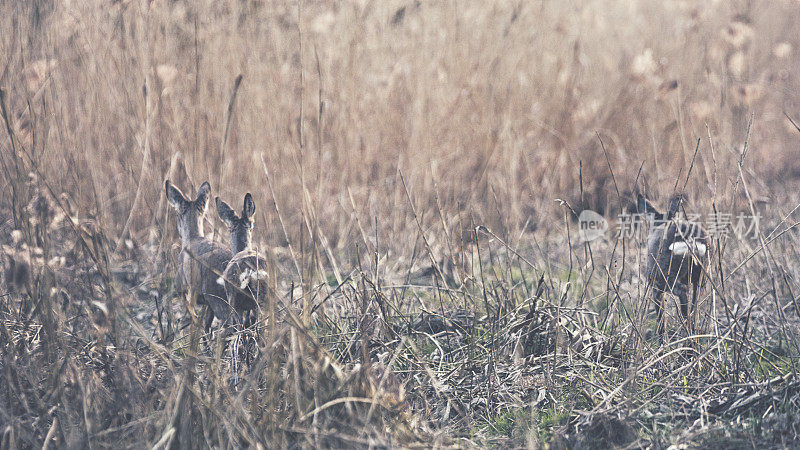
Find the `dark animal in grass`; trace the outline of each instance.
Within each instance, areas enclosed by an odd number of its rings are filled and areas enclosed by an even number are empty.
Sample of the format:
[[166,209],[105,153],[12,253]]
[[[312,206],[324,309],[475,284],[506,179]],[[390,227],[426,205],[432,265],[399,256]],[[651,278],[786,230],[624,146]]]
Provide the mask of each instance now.
[[230,249],[204,237],[203,218],[206,212],[211,188],[208,182],[203,183],[197,193],[195,200],[188,200],[168,179],[165,184],[167,199],[177,213],[177,225],[181,240],[182,249],[180,253],[178,265],[177,287],[180,294],[185,294],[190,287],[195,291],[198,305],[207,305],[208,309],[204,321],[204,330],[208,332],[215,316],[222,322],[227,322],[232,310],[227,301],[224,288],[215,281],[223,273],[232,256]]
[[[697,297],[703,283],[703,273],[710,259],[711,243],[709,236],[699,223],[683,220],[677,215],[686,197],[678,194],[672,198],[666,213],[661,213],[643,195],[637,194],[637,209],[639,213],[648,215],[653,225],[648,232],[647,245],[647,258],[646,281],[651,284],[658,321],[658,334],[662,337],[664,329],[664,294],[674,294],[679,300],[680,312],[687,330],[691,331],[691,319],[697,306]],[[690,286],[692,291],[691,312],[690,316],[688,293]]]
[[234,255],[218,282],[224,285],[227,298],[234,311],[234,317],[237,323],[248,327],[257,320],[260,315],[260,304],[267,300],[269,290],[267,264],[266,260],[253,250],[251,244],[254,221],[255,205],[251,194],[247,193],[244,198],[241,216],[237,215],[225,202],[217,198],[216,202],[219,215],[230,231],[230,241]]

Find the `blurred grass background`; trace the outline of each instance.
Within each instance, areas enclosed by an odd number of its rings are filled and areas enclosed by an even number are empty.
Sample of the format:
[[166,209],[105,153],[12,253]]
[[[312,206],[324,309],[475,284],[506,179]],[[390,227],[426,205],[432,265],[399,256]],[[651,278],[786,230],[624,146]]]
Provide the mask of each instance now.
[[[469,213],[494,229],[545,225],[560,217],[555,197],[579,203],[581,168],[585,205],[606,213],[616,200],[609,164],[622,191],[631,190],[639,172],[654,195],[669,194],[676,178],[686,177],[698,138],[703,140],[688,188],[694,199],[728,195],[738,175],[736,168],[752,113],[751,156],[759,162],[747,169],[757,195],[779,199],[792,190],[800,169],[795,153],[799,134],[784,114],[799,117],[797,3],[792,1],[687,2],[683,1],[497,2],[209,2],[52,2],[38,1],[4,3],[2,18],[3,87],[19,153],[27,153],[49,180],[99,217],[110,233],[121,234],[130,213],[130,232],[138,238],[165,226],[162,183],[170,175],[187,189],[209,179],[216,193],[230,201],[251,190],[267,223],[256,231],[277,246],[283,238],[271,201],[282,206],[289,235],[297,240],[302,226],[317,227],[336,248],[357,239],[352,213],[396,236],[412,225],[399,177],[401,171],[422,213],[438,205],[452,215]],[[222,144],[234,81],[241,73],[243,81],[234,103],[227,144]],[[264,166],[270,171],[275,198],[266,185]],[[7,178],[11,161],[7,151],[2,155]],[[597,133],[607,146],[607,163]]]

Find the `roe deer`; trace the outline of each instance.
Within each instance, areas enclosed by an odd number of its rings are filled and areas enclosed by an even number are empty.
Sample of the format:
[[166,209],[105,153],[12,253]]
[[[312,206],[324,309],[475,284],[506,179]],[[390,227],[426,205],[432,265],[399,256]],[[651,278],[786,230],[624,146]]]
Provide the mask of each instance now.
[[697,295],[703,283],[703,271],[710,258],[711,244],[710,239],[699,223],[683,220],[676,217],[682,205],[686,200],[685,195],[676,195],[671,200],[666,214],[660,213],[643,195],[637,194],[637,208],[639,212],[649,216],[653,225],[648,233],[647,244],[647,259],[646,280],[652,284],[653,294],[658,321],[658,335],[662,336],[664,329],[663,309],[663,295],[668,292],[678,297],[680,304],[680,312],[685,324],[687,331],[691,331],[688,295],[689,284],[692,286],[692,318],[697,307]]
[[[255,205],[251,194],[247,193],[244,198],[241,218],[224,202],[217,197],[216,202],[218,213],[229,229],[233,256],[218,282],[224,285],[228,303],[232,306],[237,323],[247,327],[255,321],[260,313],[259,302],[263,302],[267,297],[269,287],[267,281],[267,261],[251,248],[251,242]],[[250,316],[251,311],[256,316]]]
[[195,201],[188,200],[168,179],[165,184],[168,201],[177,211],[177,225],[182,247],[179,258],[177,285],[179,294],[185,294],[190,286],[197,295],[197,304],[209,306],[204,322],[204,330],[208,332],[215,316],[222,322],[227,322],[232,310],[226,300],[225,290],[215,281],[224,271],[232,256],[229,249],[204,237],[203,218],[206,212],[211,188],[207,181],[200,186]]

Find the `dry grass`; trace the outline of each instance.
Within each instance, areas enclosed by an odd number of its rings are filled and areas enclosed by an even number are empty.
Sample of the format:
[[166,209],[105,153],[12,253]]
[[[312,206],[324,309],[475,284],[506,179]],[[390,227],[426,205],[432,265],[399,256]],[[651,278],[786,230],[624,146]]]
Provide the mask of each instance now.
[[[483,2],[193,2],[173,1],[35,2],[0,3],[0,99],[4,131],[0,140],[0,255],[4,270],[0,292],[0,447],[191,447],[440,446],[662,447],[682,443],[700,446],[785,446],[798,437],[800,325],[797,215],[800,131],[800,45],[797,1]],[[257,203],[255,240],[273,266],[273,287],[292,307],[284,324],[266,322],[251,336],[258,349],[248,367],[234,372],[220,336],[203,336],[192,301],[174,296],[175,256],[179,242],[162,187],[167,177],[187,192],[209,179],[216,195],[231,203],[251,191]],[[612,219],[624,209],[637,186],[661,201],[676,190],[685,190],[692,201],[688,210],[762,214],[761,235],[749,240],[718,239],[699,309],[697,334],[680,334],[673,305],[664,346],[651,336],[655,325],[641,268],[641,238],[578,243],[575,213],[590,207]],[[206,228],[225,241],[224,228],[212,210]]]

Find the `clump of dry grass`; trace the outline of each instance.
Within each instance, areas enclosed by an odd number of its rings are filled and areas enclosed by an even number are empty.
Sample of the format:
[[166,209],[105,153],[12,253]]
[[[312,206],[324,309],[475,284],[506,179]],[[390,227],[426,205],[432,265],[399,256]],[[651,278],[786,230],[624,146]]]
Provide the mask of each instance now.
[[[171,2],[159,1],[94,3],[33,1],[0,4],[0,103],[4,137],[0,139],[0,236],[3,283],[0,292],[0,374],[0,448],[97,445],[314,447],[319,446],[541,445],[591,447],[612,445],[735,444],[747,433],[758,443],[780,445],[796,439],[798,338],[796,195],[798,126],[796,9],[790,1],[692,4],[674,1],[507,4],[476,1],[442,4],[395,1],[371,3]],[[253,360],[232,372],[221,335],[202,336],[192,300],[174,297],[176,238],[161,186],[166,177],[185,187],[209,179],[218,196],[235,198],[250,190],[259,204],[255,239],[274,267],[269,276],[292,312],[285,323],[263,323],[254,336]],[[685,190],[695,212],[762,213],[761,233],[744,240],[717,238],[694,336],[672,335],[662,347],[648,337],[654,326],[637,238],[578,243],[575,218],[586,207],[614,218],[636,188],[660,198]],[[679,330],[675,306],[668,308],[668,330]]]

